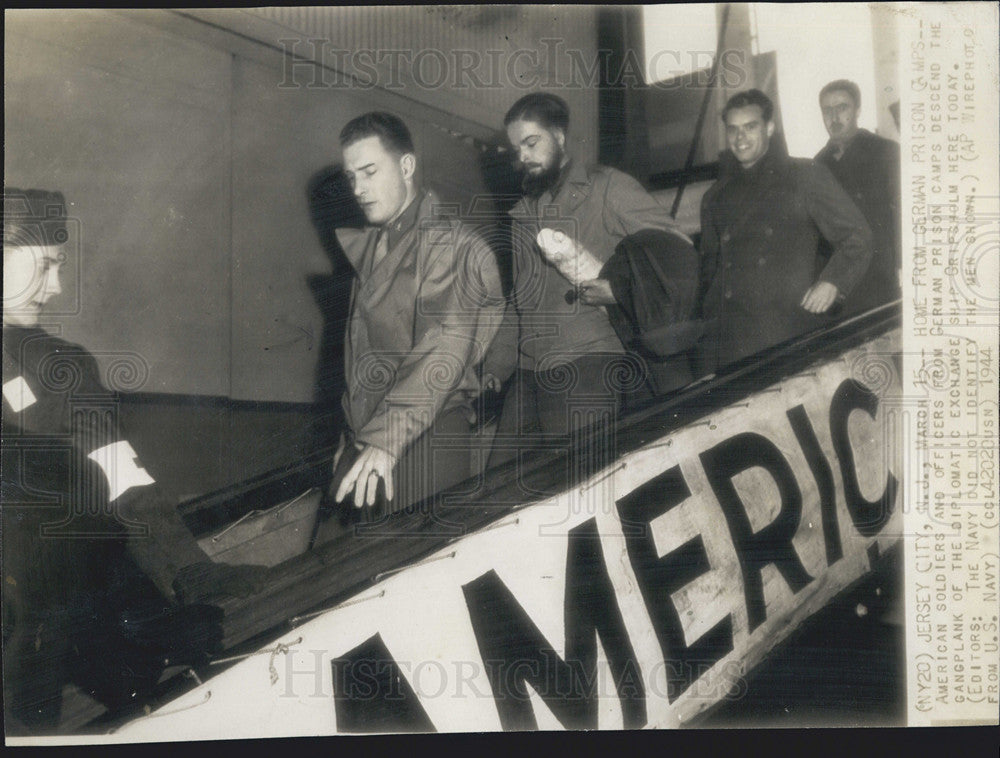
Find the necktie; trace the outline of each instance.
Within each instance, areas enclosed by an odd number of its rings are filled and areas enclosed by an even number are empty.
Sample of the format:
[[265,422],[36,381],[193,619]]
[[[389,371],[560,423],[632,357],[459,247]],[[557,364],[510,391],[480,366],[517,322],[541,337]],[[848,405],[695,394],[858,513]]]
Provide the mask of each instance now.
[[378,266],[378,265],[388,252],[388,233],[384,228],[380,228],[377,234],[374,254],[372,267],[373,269]]

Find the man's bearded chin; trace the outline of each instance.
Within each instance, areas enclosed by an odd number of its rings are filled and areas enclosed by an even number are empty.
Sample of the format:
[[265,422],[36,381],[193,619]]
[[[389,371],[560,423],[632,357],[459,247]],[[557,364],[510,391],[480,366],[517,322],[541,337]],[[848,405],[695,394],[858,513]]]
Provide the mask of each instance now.
[[557,156],[550,166],[547,167],[537,174],[532,174],[526,171],[522,180],[522,190],[524,194],[534,199],[538,198],[547,190],[553,187],[559,178],[560,170],[561,156]]

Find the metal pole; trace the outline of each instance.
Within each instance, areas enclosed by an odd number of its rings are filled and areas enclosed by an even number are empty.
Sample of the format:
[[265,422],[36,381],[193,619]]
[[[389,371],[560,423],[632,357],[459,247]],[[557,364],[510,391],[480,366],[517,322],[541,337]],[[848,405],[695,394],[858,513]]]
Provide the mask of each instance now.
[[671,218],[675,218],[678,211],[683,193],[694,161],[707,111],[708,103],[714,88],[728,21],[731,6],[728,2],[723,9],[716,49],[714,58],[710,72],[709,79],[702,101],[692,140],[686,160],[680,183],[671,208]]

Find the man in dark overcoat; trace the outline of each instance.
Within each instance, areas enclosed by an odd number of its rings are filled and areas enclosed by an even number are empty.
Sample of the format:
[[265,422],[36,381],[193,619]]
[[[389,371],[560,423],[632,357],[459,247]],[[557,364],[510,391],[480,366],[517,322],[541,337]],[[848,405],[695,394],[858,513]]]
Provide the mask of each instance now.
[[828,144],[817,154],[816,159],[827,167],[863,213],[871,228],[873,236],[873,257],[869,271],[844,304],[844,314],[865,311],[900,297],[899,272],[901,268],[900,231],[900,150],[898,144],[859,127],[858,122],[861,100],[858,85],[848,80],[835,80],[822,88],[819,98],[824,123],[830,137]]
[[[825,167],[811,160],[790,158],[774,135],[773,104],[762,91],[750,90],[730,97],[723,111],[728,151],[723,154],[720,179],[709,189],[702,201],[701,279],[702,313],[708,325],[700,346],[700,371],[704,374],[830,322],[832,309],[848,297],[868,269],[872,253],[871,233],[863,215]],[[826,260],[819,255],[819,239],[824,238],[832,250]]]

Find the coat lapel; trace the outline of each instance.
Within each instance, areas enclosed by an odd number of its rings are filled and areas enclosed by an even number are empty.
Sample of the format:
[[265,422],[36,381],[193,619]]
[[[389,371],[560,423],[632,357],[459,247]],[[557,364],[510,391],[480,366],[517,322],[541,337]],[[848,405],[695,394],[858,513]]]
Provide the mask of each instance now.
[[[768,152],[761,160],[767,162],[760,166],[761,172],[759,176],[753,179],[755,193],[753,202],[745,203],[736,217],[721,230],[734,238],[742,234],[745,227],[753,220],[759,218],[762,208],[767,208],[771,202],[771,197],[782,181],[786,160],[785,156],[775,149],[773,141]],[[734,177],[730,176],[726,181],[732,181]]]
[[369,294],[391,279],[393,275],[404,262],[414,247],[419,244],[421,221],[429,216],[436,200],[434,193],[427,191],[418,196],[414,202],[419,203],[416,222],[409,230],[405,231],[395,244],[376,265],[372,266],[379,230],[375,227],[366,227],[360,230],[348,228],[336,229],[338,239],[359,278],[359,285]]
[[349,227],[335,229],[336,237],[347,258],[357,275],[361,276],[364,272],[362,267],[366,259],[365,253],[373,246],[377,231],[375,227],[354,228]]
[[[370,271],[368,277],[363,286],[368,292],[373,292],[392,279],[398,268],[402,265],[418,242],[418,224],[403,234],[393,248],[388,250],[383,259],[376,264]],[[374,256],[374,240],[369,254]]]
[[[569,214],[574,212],[587,198],[592,190],[592,181],[588,174],[584,165],[574,160],[570,165],[568,174],[557,194],[552,200],[542,200],[539,204],[539,209],[543,210],[546,206],[557,206],[561,213]],[[536,220],[536,215],[526,197],[522,196],[508,212],[511,217],[523,221],[529,221]]]
[[581,163],[574,161],[570,168],[569,173],[555,200],[555,204],[566,213],[573,213],[589,196],[593,188],[591,179],[588,175],[586,169]]

